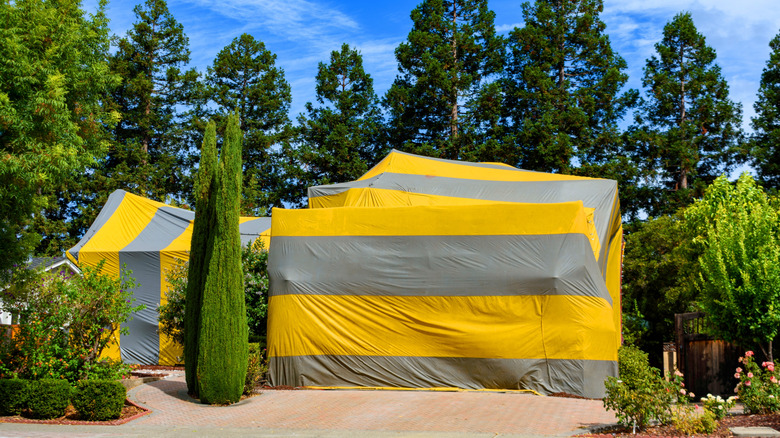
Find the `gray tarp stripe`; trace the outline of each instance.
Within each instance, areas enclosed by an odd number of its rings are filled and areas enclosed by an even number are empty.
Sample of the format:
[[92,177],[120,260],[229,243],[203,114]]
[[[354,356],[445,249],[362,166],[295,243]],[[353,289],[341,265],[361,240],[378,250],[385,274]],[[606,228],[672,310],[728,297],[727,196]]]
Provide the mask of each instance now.
[[123,200],[127,192],[120,189],[115,191],[111,194],[95,220],[79,242],[75,246],[68,250],[68,253],[78,261],[79,260],[78,256],[81,249],[108,221],[116,211]]
[[159,360],[158,307],[160,303],[161,277],[160,251],[168,246],[185,231],[194,215],[192,211],[171,207],[161,207],[155,213],[151,220],[140,234],[119,252],[120,266],[126,265],[139,286],[132,292],[136,301],[134,305],[145,304],[146,308],[134,314],[133,319],[122,326],[129,328],[129,335],[121,335],[120,346],[122,360],[130,363],[157,364]]
[[308,193],[310,198],[333,195],[343,192],[352,188],[374,188],[449,197],[523,203],[552,203],[569,202],[581,200],[586,208],[595,208],[594,216],[596,229],[601,243],[600,262],[602,273],[606,270],[602,262],[607,251],[611,221],[614,214],[615,200],[617,196],[617,184],[614,180],[598,179],[549,181],[491,181],[392,173],[387,172],[366,180],[331,185],[311,187]]
[[239,229],[241,236],[242,245],[247,245],[247,243],[254,241],[261,233],[271,228],[271,217],[260,217],[240,224]]
[[269,357],[269,375],[272,386],[322,386],[349,387],[353,386],[421,388],[452,387],[467,389],[531,389],[544,394],[563,392],[589,398],[602,398],[605,394],[604,382],[607,376],[617,376],[617,362],[608,361],[565,359],[500,359],[429,357],[312,355],[303,356]]
[[581,234],[558,234],[554,235],[403,236],[277,236],[272,239],[269,255],[269,271],[272,296],[290,294],[403,296],[476,296],[559,295],[589,296],[602,298],[612,305],[612,301],[587,238]]

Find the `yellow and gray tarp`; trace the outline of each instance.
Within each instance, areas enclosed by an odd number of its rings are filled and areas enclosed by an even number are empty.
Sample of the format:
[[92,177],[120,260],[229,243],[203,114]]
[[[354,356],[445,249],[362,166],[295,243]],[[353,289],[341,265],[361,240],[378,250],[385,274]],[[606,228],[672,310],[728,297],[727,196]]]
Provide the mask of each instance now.
[[273,385],[401,387],[432,388],[436,387],[530,389],[545,393],[564,392],[589,397],[604,396],[603,380],[617,373],[617,349],[620,342],[620,272],[622,235],[616,182],[524,171],[500,164],[459,162],[420,157],[395,151],[356,182],[310,188],[308,210],[274,210],[269,265],[271,284],[269,315],[269,374]]
[[[114,334],[115,338],[105,355],[115,359],[122,359],[125,363],[170,365],[181,363],[182,347],[158,331],[158,306],[166,301],[165,294],[169,286],[167,279],[168,272],[179,262],[188,261],[194,213],[184,209],[173,207],[123,191],[118,190],[112,193],[96,219],[79,243],[67,252],[68,257],[81,266],[96,266],[101,260],[105,260],[103,270],[110,275],[119,276],[121,268],[131,270],[138,287],[133,290],[134,305],[144,304],[146,308],[134,314],[133,319],[122,325],[129,329],[129,334],[119,336]],[[242,217],[240,227],[243,244],[261,237],[268,248],[270,233],[270,218],[252,218]]]

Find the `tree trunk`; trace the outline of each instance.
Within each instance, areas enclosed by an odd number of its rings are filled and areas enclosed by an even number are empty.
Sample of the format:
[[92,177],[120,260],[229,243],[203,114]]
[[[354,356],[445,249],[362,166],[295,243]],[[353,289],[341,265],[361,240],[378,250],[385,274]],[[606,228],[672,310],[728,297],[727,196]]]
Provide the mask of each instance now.
[[[457,103],[458,95],[457,84],[453,89],[451,98],[452,100],[452,104],[450,118],[450,130],[451,142],[458,138],[458,101]],[[452,35],[451,46],[453,61],[453,66],[455,70],[458,64],[457,63],[458,56],[457,51],[456,29],[457,23],[457,9],[456,2],[453,0],[452,7]],[[454,74],[458,74],[456,70]]]

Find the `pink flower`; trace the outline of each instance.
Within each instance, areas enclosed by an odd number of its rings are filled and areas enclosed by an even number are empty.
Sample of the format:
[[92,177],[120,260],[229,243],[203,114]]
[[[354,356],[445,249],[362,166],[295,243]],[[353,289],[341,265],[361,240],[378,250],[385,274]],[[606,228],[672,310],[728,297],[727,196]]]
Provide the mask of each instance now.
[[683,395],[687,394],[686,393],[686,390],[684,389],[680,389],[680,393]]
[[775,376],[771,376],[770,379],[771,382],[777,384],[778,382],[777,378]]
[[695,395],[693,392],[691,392],[687,395],[692,398],[696,396]]
[[773,362],[769,362],[767,366],[767,370],[771,371],[769,372],[774,372],[775,366]]
[[738,360],[739,363],[742,363],[743,361],[743,357],[739,357]]
[[683,377],[683,375],[679,370],[675,370],[674,373],[674,375],[679,377]]
[[741,374],[739,373],[735,373],[734,376],[735,378],[739,379],[741,376]]
[[737,373],[741,373],[743,371],[742,368],[739,367],[736,369]]
[[747,386],[751,386],[751,380],[750,382],[749,380],[745,382],[746,387]]
[[752,372],[748,372],[747,375],[748,378],[752,378],[753,377],[753,373]]
[[747,351],[745,354],[746,357],[752,357],[754,355],[753,351]]

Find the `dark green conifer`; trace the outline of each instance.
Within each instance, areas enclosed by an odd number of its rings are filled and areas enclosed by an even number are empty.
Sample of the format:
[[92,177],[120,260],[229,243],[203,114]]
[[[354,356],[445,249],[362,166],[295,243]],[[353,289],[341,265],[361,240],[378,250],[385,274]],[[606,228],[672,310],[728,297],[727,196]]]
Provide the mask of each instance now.
[[225,404],[238,402],[242,395],[248,360],[248,330],[246,317],[241,260],[241,245],[239,229],[239,215],[242,180],[241,144],[242,140],[238,113],[228,116],[226,131],[217,173],[216,218],[212,251],[203,292],[198,338],[197,384],[201,401],[210,404]]
[[195,193],[196,207],[191,243],[185,305],[184,331],[185,335],[184,349],[185,365],[185,372],[188,391],[193,397],[199,397],[197,374],[198,349],[199,345],[198,340],[203,291],[212,253],[213,239],[213,231],[216,219],[215,203],[216,199],[217,154],[216,141],[216,127],[213,121],[207,126],[201,151],[201,160],[195,183]]
[[752,157],[760,179],[765,186],[776,189],[780,188],[780,33],[769,43],[772,51],[762,74],[757,100],[754,105],[756,115],[752,120],[752,125],[755,132],[752,143]]

